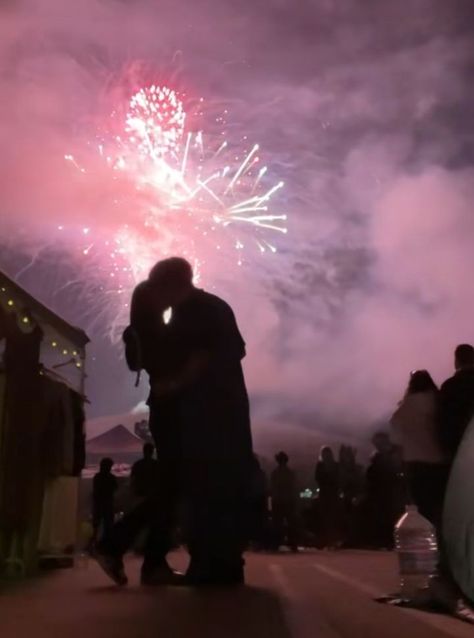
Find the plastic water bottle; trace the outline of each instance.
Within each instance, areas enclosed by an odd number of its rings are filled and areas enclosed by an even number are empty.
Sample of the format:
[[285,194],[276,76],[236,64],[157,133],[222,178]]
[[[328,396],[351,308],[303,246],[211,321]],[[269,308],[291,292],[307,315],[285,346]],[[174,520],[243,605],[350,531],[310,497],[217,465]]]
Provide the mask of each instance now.
[[420,596],[421,590],[428,587],[430,578],[437,574],[438,554],[438,549],[435,529],[430,522],[419,513],[417,507],[413,505],[406,506],[406,511],[395,526],[395,544],[399,561],[401,596],[405,599],[413,599]]

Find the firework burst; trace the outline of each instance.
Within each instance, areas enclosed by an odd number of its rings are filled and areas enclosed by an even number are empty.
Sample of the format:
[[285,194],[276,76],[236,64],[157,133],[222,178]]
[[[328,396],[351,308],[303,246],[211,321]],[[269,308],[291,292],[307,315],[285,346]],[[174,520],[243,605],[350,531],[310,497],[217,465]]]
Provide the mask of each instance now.
[[[112,288],[123,297],[137,281],[144,278],[153,263],[161,258],[175,254],[185,256],[194,266],[198,278],[204,277],[216,262],[231,261],[240,266],[245,262],[249,253],[247,246],[254,245],[260,253],[276,253],[276,248],[269,240],[269,232],[286,233],[286,214],[273,212],[270,208],[272,198],[283,186],[283,182],[269,183],[267,167],[261,163],[259,144],[250,147],[246,138],[235,144],[226,139],[222,131],[206,133],[202,129],[192,130],[192,121],[203,115],[203,99],[198,108],[187,117],[182,98],[169,87],[152,85],[136,92],[130,99],[121,129],[110,135],[102,135],[97,145],[98,151],[115,180],[124,180],[132,186],[133,198],[126,203],[135,209],[133,221],[118,225],[113,234],[102,246],[98,246],[88,228],[82,231],[87,240],[82,250],[85,257],[105,253],[109,264],[108,291]],[[64,156],[79,171],[88,173],[72,154]],[[215,120],[221,127],[226,121],[222,115]]]

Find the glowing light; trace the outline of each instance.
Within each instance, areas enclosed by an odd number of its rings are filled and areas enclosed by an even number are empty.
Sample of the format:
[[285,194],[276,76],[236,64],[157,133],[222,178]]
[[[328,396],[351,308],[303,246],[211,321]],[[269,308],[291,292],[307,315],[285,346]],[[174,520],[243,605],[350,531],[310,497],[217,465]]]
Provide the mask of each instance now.
[[14,306],[14,301],[11,299],[10,298],[7,302],[7,305],[10,307]]
[[26,316],[25,315],[22,319],[22,321],[24,324],[28,324],[30,321],[28,317]]
[[53,348],[56,348],[58,345],[59,344],[55,341],[52,341],[51,344]]
[[62,352],[63,355],[67,355],[68,354],[68,350],[67,349],[63,349]]

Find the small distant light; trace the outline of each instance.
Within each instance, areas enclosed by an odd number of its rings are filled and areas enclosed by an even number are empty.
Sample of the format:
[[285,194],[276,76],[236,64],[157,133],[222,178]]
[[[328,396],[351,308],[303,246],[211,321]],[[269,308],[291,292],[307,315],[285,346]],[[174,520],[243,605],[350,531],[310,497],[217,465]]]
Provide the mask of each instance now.
[[68,354],[68,350],[67,349],[63,349],[62,352],[63,355],[67,355]]
[[14,301],[11,299],[10,298],[7,302],[7,305],[11,307],[14,306]]
[[4,287],[2,287],[1,290],[2,292],[6,292],[6,288]]
[[73,356],[77,356],[78,354],[79,353],[75,350],[73,350],[72,353]]
[[76,366],[77,368],[81,368],[82,367],[82,363],[80,362],[76,362]]
[[24,324],[28,324],[30,320],[29,319],[27,316],[24,316],[22,319],[22,321]]
[[56,345],[58,345],[56,341],[52,341],[51,344],[53,348],[54,346],[54,348],[58,346]]

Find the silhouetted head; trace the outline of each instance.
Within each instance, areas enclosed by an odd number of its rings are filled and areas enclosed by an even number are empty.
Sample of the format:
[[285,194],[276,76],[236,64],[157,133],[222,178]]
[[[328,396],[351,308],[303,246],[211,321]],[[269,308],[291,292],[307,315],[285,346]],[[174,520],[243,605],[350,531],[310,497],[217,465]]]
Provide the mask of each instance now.
[[331,447],[329,446],[323,446],[320,451],[320,460],[325,463],[333,463],[335,460],[333,451]]
[[102,458],[100,462],[100,471],[104,473],[110,473],[114,464],[114,462],[111,458],[107,457],[106,458]]
[[372,438],[372,442],[375,448],[379,452],[387,452],[392,448],[392,444],[388,433],[384,432],[376,432]]
[[280,451],[279,453],[275,455],[275,459],[278,465],[282,466],[286,466],[287,465],[289,461],[289,457],[288,456],[284,451]]
[[455,354],[455,369],[458,370],[474,367],[474,347],[469,344],[461,344],[456,347]]
[[154,451],[154,446],[152,443],[148,442],[144,444],[143,449],[143,455],[145,459],[150,459],[153,457]]
[[432,391],[436,392],[438,389],[436,385],[431,376],[427,370],[418,370],[412,372],[410,376],[407,392],[409,394],[418,393],[422,393]]
[[355,464],[356,460],[356,450],[350,446],[341,445],[339,453],[339,462],[346,465],[351,465]]
[[154,265],[149,274],[148,281],[151,287],[167,307],[172,307],[178,305],[185,300],[193,289],[193,273],[191,265],[185,259],[178,257],[173,257],[163,260]]

